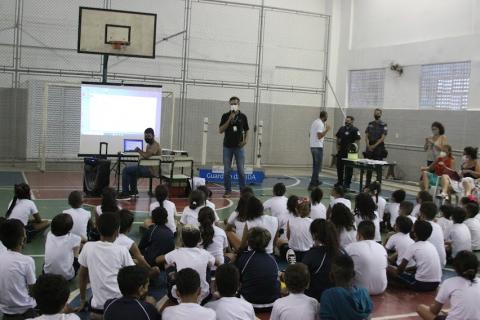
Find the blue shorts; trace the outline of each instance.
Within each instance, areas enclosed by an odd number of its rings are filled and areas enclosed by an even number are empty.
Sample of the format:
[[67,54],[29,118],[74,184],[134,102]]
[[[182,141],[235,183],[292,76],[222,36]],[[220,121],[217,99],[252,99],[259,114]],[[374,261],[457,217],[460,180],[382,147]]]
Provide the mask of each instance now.
[[410,289],[417,292],[427,292],[436,290],[439,284],[439,282],[426,282],[420,281],[415,279],[415,275],[413,274],[408,273],[404,272],[398,276],[398,280],[403,283],[407,285],[409,289]]

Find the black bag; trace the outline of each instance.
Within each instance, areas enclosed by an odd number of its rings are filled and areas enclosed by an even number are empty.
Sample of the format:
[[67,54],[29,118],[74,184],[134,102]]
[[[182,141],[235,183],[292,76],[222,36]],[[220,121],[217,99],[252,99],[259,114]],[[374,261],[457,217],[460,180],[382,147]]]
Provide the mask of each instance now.
[[[110,178],[110,171],[111,161],[107,160],[108,150],[108,143],[104,142],[100,142],[99,148],[99,152],[98,156],[91,158],[84,158],[84,168],[83,189],[84,193],[89,196],[101,196],[102,191],[104,188],[109,186]],[[105,152],[106,153],[102,154],[102,149],[103,145],[105,148]]]

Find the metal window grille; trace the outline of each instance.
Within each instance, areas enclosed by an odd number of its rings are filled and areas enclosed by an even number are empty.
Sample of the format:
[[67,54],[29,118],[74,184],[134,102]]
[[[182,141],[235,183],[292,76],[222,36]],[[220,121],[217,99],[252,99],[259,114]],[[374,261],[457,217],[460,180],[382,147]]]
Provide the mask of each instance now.
[[349,107],[383,107],[385,74],[385,69],[381,69],[355,70],[350,70],[349,95]]

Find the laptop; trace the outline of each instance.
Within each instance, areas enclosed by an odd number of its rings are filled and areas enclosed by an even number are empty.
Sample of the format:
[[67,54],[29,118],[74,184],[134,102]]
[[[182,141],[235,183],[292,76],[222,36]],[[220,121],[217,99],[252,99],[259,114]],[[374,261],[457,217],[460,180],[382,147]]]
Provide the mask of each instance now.
[[138,148],[142,150],[143,150],[143,140],[137,139],[124,139],[123,142],[123,147],[124,145],[123,152],[138,152],[134,149]]

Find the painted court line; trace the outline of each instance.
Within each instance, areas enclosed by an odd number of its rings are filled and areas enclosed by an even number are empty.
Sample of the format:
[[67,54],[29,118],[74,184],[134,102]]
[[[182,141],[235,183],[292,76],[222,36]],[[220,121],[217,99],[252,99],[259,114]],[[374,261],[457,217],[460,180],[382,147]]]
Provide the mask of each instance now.
[[401,319],[414,316],[415,316],[419,315],[415,312],[413,314],[413,312],[411,313],[395,315],[391,315],[379,317],[375,317],[371,319],[373,320],[382,320],[397,319]]
[[[26,176],[24,171],[21,171],[22,176],[26,184],[30,185],[28,180]],[[36,200],[34,193],[35,192],[30,192],[31,194],[31,198],[32,200]]]

